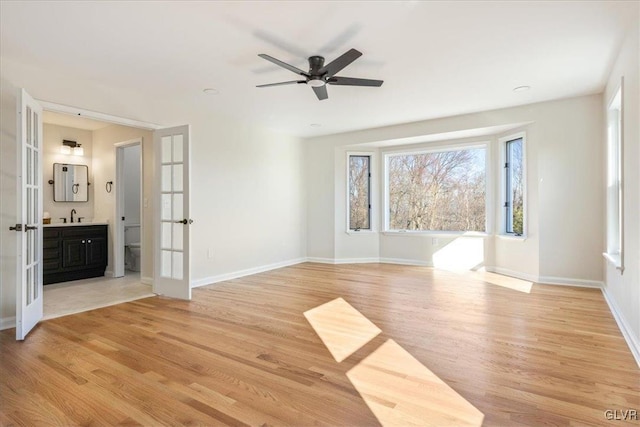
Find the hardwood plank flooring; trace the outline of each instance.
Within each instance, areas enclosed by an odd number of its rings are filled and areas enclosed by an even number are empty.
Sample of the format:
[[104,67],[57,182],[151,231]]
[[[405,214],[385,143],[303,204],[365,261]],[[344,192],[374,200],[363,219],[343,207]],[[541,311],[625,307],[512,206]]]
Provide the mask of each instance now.
[[[192,302],[153,297],[41,322],[23,343],[14,341],[14,329],[0,332],[0,425],[291,425],[300,426],[455,425],[563,426],[580,425],[638,425],[637,419],[607,421],[605,410],[640,410],[640,372],[599,290],[534,284],[529,293],[491,283],[486,278],[421,267],[375,264],[339,266],[307,263],[194,289]],[[326,310],[336,309],[334,319]]]

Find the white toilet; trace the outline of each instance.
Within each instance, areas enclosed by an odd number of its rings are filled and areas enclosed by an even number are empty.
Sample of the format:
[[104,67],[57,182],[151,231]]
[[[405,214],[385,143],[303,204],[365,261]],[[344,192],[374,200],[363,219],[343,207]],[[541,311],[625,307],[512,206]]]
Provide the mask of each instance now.
[[125,225],[125,268],[131,271],[138,272],[141,270],[140,265],[141,256],[140,235],[140,225]]

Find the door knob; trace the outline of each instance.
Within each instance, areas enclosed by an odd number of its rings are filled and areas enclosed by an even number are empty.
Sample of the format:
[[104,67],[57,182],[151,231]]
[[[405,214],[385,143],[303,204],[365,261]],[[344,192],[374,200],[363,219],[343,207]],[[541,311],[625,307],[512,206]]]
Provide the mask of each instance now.
[[25,225],[25,231],[36,230],[37,230],[38,227],[36,226]]
[[182,220],[176,220],[172,222],[177,223],[181,223],[186,225],[188,224],[192,224],[193,222],[193,220],[191,219],[184,219]]

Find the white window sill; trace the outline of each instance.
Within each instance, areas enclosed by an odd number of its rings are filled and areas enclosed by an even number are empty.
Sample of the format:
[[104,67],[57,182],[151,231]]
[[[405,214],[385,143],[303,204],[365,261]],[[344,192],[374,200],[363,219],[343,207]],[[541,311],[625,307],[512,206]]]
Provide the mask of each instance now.
[[377,231],[368,229],[364,229],[366,230],[348,230],[347,229],[346,234],[352,235],[365,234],[377,234]]
[[399,230],[391,231],[392,230],[382,232],[383,235],[404,236],[412,236],[437,237],[448,238],[471,237],[486,237],[490,235],[483,232],[458,232],[436,231],[413,231]]
[[617,269],[622,269],[622,263],[620,254],[613,254],[605,252],[601,255],[603,255],[603,257]]
[[519,241],[523,242],[527,240],[527,236],[524,235],[520,236],[505,234],[497,234],[496,237],[502,240]]

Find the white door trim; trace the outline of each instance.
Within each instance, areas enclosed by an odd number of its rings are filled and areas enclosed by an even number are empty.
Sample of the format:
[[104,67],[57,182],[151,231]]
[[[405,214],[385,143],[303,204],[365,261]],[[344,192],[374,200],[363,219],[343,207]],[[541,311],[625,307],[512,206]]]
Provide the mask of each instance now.
[[[143,137],[132,139],[114,144],[116,161],[115,200],[115,212],[113,228],[114,244],[114,256],[113,277],[122,277],[125,275],[124,224],[121,219],[124,215],[124,148],[133,146],[140,145],[141,149],[140,164],[141,175],[140,180],[142,187],[144,172],[144,162]],[[144,234],[143,230],[144,224],[142,211],[140,217],[140,227],[141,241]],[[144,192],[142,190],[140,196],[141,196],[140,205],[142,209]],[[142,243],[141,246],[141,257],[144,258],[144,251]]]
[[41,105],[44,110],[76,116],[121,125],[132,127],[141,128],[147,130],[154,130],[163,128],[163,126],[153,123],[145,122],[93,111],[81,108],[40,100],[35,100]]

